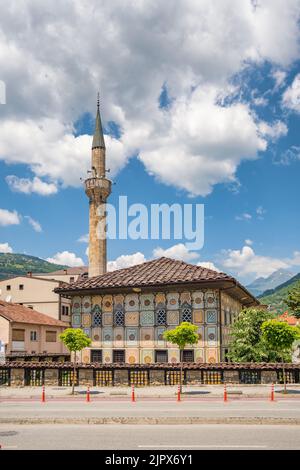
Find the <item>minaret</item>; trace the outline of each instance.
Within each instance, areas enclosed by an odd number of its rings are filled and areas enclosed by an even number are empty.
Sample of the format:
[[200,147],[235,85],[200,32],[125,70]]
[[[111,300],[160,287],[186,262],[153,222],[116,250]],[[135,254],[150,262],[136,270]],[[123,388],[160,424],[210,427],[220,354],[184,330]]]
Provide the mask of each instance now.
[[100,112],[99,94],[98,93],[97,106],[96,122],[92,145],[92,164],[90,173],[93,175],[85,180],[85,191],[89,199],[89,277],[97,276],[105,273],[107,269],[107,258],[106,235],[105,227],[106,223],[106,215],[105,211],[106,201],[111,192],[111,181],[106,178],[106,172],[105,157],[106,151],[101,121]]

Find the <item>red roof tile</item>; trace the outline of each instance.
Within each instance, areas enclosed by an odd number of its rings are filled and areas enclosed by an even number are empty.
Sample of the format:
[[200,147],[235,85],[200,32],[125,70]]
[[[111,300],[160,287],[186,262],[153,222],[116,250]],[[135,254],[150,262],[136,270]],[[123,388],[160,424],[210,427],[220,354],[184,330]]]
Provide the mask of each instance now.
[[[126,268],[106,273],[102,275],[85,279],[80,279],[67,287],[67,291],[75,290],[97,288],[130,287],[163,285],[164,284],[174,284],[213,281],[225,281],[223,280],[236,281],[231,277],[224,273],[219,272],[199,266],[172,259],[161,257],[161,258],[145,262],[141,264]],[[57,288],[54,292],[61,292],[66,289]]]
[[0,315],[10,321],[21,323],[25,323],[45,325],[54,326],[63,326],[67,328],[68,324],[36,311],[19,304],[11,303],[0,300]]

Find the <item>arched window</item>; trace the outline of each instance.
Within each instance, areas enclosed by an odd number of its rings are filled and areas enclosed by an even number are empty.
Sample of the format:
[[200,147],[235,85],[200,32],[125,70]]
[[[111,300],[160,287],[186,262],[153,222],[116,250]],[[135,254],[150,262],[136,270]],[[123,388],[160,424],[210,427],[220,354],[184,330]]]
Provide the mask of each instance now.
[[192,322],[192,308],[188,304],[184,304],[182,307],[181,312],[181,322]]
[[97,305],[95,305],[92,310],[92,325],[93,327],[97,327],[102,326],[102,313],[100,307]]
[[120,309],[116,309],[114,313],[114,325],[117,326],[124,326],[125,320],[125,318],[124,311]]
[[158,308],[156,311],[156,325],[166,325],[166,309],[164,308]]

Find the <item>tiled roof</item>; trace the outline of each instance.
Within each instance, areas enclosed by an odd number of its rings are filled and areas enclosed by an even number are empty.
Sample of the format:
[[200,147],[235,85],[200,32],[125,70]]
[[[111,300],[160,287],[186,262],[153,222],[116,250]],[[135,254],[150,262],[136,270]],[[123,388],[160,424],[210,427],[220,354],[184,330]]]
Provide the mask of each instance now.
[[279,319],[284,321],[288,323],[290,325],[295,326],[299,324],[300,322],[300,320],[293,316],[288,314],[290,313],[286,312],[279,316]]
[[25,323],[45,325],[54,326],[61,326],[68,327],[67,323],[55,319],[47,315],[41,313],[34,310],[18,304],[7,302],[0,300],[0,316],[10,321],[21,323]]
[[[80,279],[76,282],[72,283],[67,289],[68,291],[81,289],[102,288],[124,287],[151,286],[167,284],[194,283],[193,282],[225,281],[223,280],[235,281],[233,278],[224,273],[219,272],[199,266],[190,264],[180,261],[164,257],[146,262],[141,264],[126,268],[106,273],[102,275],[85,279]],[[58,288],[54,290],[57,292],[65,290]]]

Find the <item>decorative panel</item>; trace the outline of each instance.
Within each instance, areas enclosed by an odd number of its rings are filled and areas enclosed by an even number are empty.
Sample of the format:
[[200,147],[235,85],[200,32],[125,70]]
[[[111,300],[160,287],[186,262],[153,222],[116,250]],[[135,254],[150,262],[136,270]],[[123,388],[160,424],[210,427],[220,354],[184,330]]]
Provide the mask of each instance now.
[[89,296],[84,296],[82,300],[82,312],[85,313],[90,313],[91,311],[91,297]]
[[155,337],[157,346],[165,346],[165,342],[166,343],[163,337],[163,333],[167,330],[166,329],[165,327],[157,327],[155,330]]
[[166,297],[164,293],[157,293],[155,296],[155,300],[156,304],[165,304],[166,302]]
[[179,311],[177,310],[172,310],[167,312],[167,325],[178,325],[179,323]]
[[112,295],[105,295],[102,300],[102,308],[103,312],[112,312],[113,310],[113,306]]
[[123,308],[124,302],[124,296],[122,294],[118,294],[113,297],[115,307],[116,305],[120,306],[120,304]]
[[195,291],[193,292],[192,293],[192,302],[193,308],[198,309],[203,309],[204,307],[204,292],[202,291]]
[[114,339],[114,347],[119,348],[125,347],[124,346],[124,328],[122,327],[117,327],[113,329]]
[[93,328],[92,329],[92,339],[94,347],[97,344],[95,344],[96,342],[99,346],[102,340],[101,337],[101,328],[97,327]]
[[109,344],[111,345],[112,344],[113,336],[113,332],[111,327],[104,327],[102,330],[103,343],[106,345]]
[[86,335],[90,338],[91,338],[91,328],[84,328],[83,330]]
[[180,298],[181,304],[186,303],[191,304],[191,293],[189,292],[183,292],[180,294]]
[[167,296],[167,306],[168,310],[173,310],[171,309],[178,310],[179,308],[179,293],[173,292],[175,293],[168,293]]
[[103,349],[102,354],[103,359],[103,363],[107,364],[112,363],[113,359],[112,349]]
[[218,361],[218,352],[217,348],[208,348],[206,351],[206,362],[209,363],[217,363]]
[[204,339],[205,341],[204,334],[204,328],[205,327],[201,326],[199,327],[198,327],[197,331],[199,339],[195,346],[197,347],[201,347],[204,346]]
[[91,325],[91,314],[90,314],[84,313],[86,314],[82,314],[82,326],[85,327],[90,327]]
[[128,345],[138,345],[138,328],[126,328],[126,341]]
[[85,348],[82,352],[82,362],[85,363],[90,363],[90,349]]
[[154,311],[148,310],[150,311],[141,311],[140,314],[140,322],[141,326],[153,326],[154,324]]
[[216,327],[207,327],[206,338],[208,347],[209,346],[215,346],[217,342],[217,334]]
[[139,312],[126,312],[125,315],[125,325],[128,326],[138,326],[139,324]]
[[81,314],[73,314],[72,317],[72,326],[76,328],[80,327],[81,325]]
[[97,304],[92,307],[92,326],[97,327],[103,326],[102,325],[102,313],[99,305]]
[[144,294],[140,295],[140,309],[143,310],[153,310],[154,308],[154,295],[152,294]]
[[81,297],[77,296],[76,295],[73,299],[72,306],[72,313],[76,314],[81,313]]
[[113,314],[111,313],[103,313],[102,316],[102,321],[104,326],[112,326],[113,324]]
[[194,354],[195,362],[197,363],[201,363],[205,362],[204,348],[198,348],[196,350],[195,348]]
[[207,323],[211,323],[213,324],[217,323],[217,310],[206,310],[206,321]]
[[217,292],[215,291],[206,291],[204,296],[205,302],[205,307],[208,308],[216,308],[218,305],[218,301]]
[[180,361],[179,353],[179,349],[169,349],[168,352],[168,362],[171,363],[179,363]]
[[137,349],[127,349],[125,352],[125,362],[131,364],[137,364],[139,361],[139,350]]
[[196,309],[194,310],[193,311],[193,323],[198,324],[200,324],[204,322],[204,312],[205,311]]
[[154,350],[148,349],[142,349],[140,353],[140,362],[144,364],[147,364],[154,363]]
[[92,306],[96,305],[96,304],[100,306],[101,308],[102,302],[102,296],[98,295],[93,295],[91,301],[92,299]]
[[142,346],[145,347],[154,347],[154,328],[152,327],[142,327],[144,328],[140,328],[140,341]]
[[125,300],[125,307],[126,311],[137,311],[139,308],[139,299],[137,294],[127,294]]

